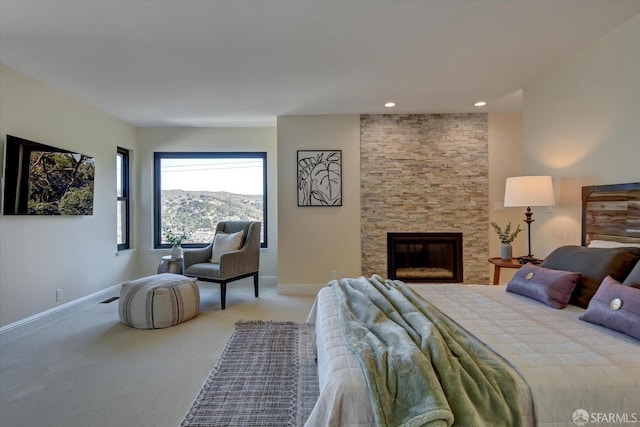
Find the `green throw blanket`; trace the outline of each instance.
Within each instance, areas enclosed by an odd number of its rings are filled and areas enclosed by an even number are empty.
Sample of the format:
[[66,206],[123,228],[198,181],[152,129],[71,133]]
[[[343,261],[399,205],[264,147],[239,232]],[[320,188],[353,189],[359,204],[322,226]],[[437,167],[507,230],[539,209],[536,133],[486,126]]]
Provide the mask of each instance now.
[[371,278],[345,279],[331,282],[340,303],[340,321],[345,341],[359,359],[369,390],[377,426],[449,426],[453,424],[460,426],[522,426],[516,383],[502,360],[480,342],[401,282],[385,280],[374,274]]

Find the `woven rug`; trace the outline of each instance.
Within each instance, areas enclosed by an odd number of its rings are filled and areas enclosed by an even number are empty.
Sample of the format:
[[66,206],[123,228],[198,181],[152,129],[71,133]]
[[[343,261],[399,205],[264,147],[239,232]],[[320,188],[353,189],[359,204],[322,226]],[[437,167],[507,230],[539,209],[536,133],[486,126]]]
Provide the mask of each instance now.
[[226,345],[218,361],[182,423],[181,427],[212,426],[304,426],[319,396],[317,369],[309,325],[304,323],[255,321],[237,323],[236,328]]

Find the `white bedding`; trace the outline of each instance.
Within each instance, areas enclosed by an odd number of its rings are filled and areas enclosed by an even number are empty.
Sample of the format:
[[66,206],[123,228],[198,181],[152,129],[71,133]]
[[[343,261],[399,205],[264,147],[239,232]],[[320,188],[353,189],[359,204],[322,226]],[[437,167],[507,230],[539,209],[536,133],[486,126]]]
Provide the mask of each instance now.
[[330,426],[343,426],[347,427],[364,426],[375,426],[374,417],[365,382],[356,357],[344,343],[340,330],[337,314],[337,306],[338,302],[331,288],[323,288],[318,295],[306,322],[314,325],[316,349],[317,355],[320,396],[306,424],[307,427]]
[[[573,306],[557,310],[525,297],[505,292],[505,286],[460,285],[456,284],[411,285],[417,292],[468,330],[508,361],[525,379],[530,387],[534,402],[536,426],[575,426],[572,417],[576,410],[583,409],[588,412],[591,420],[615,417],[619,420],[640,420],[640,342],[624,335],[578,320],[584,310]],[[337,301],[331,288],[325,288],[320,291],[307,321],[315,325],[320,387],[320,398],[308,421],[306,426],[375,426],[368,393],[357,359],[344,344],[339,328],[336,307]]]

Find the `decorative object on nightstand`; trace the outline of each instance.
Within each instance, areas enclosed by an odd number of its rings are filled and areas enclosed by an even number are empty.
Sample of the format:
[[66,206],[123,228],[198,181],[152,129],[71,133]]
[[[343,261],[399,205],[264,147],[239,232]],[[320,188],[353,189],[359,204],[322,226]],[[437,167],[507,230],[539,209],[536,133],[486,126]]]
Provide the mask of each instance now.
[[171,249],[171,257],[176,259],[180,259],[183,258],[184,249],[180,246],[172,246]]
[[500,239],[501,243],[501,259],[505,261],[509,261],[512,257],[512,248],[511,243],[517,236],[521,230],[520,225],[518,225],[515,231],[511,232],[511,222],[508,223],[504,230],[500,229],[502,228],[494,222],[490,223],[498,235]]
[[168,228],[165,232],[165,241],[171,245],[171,258],[176,259],[183,258],[183,249],[181,245],[188,237],[187,233],[183,231],[176,231]]
[[529,262],[539,265],[540,261],[532,255],[531,248],[531,223],[535,221],[532,217],[533,213],[530,207],[547,206],[555,206],[555,201],[551,176],[521,176],[507,178],[506,183],[504,201],[504,207],[527,207],[525,214],[526,218],[523,222],[526,222],[528,227],[528,255],[521,257],[519,261],[523,264]]

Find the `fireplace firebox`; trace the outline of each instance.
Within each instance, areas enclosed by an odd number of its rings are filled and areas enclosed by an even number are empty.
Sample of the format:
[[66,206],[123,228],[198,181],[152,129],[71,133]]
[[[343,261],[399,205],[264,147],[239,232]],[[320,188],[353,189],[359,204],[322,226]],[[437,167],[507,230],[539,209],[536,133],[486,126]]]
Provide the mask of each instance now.
[[388,278],[409,282],[422,282],[459,283],[463,281],[462,239],[462,233],[389,232],[387,236],[387,248]]

